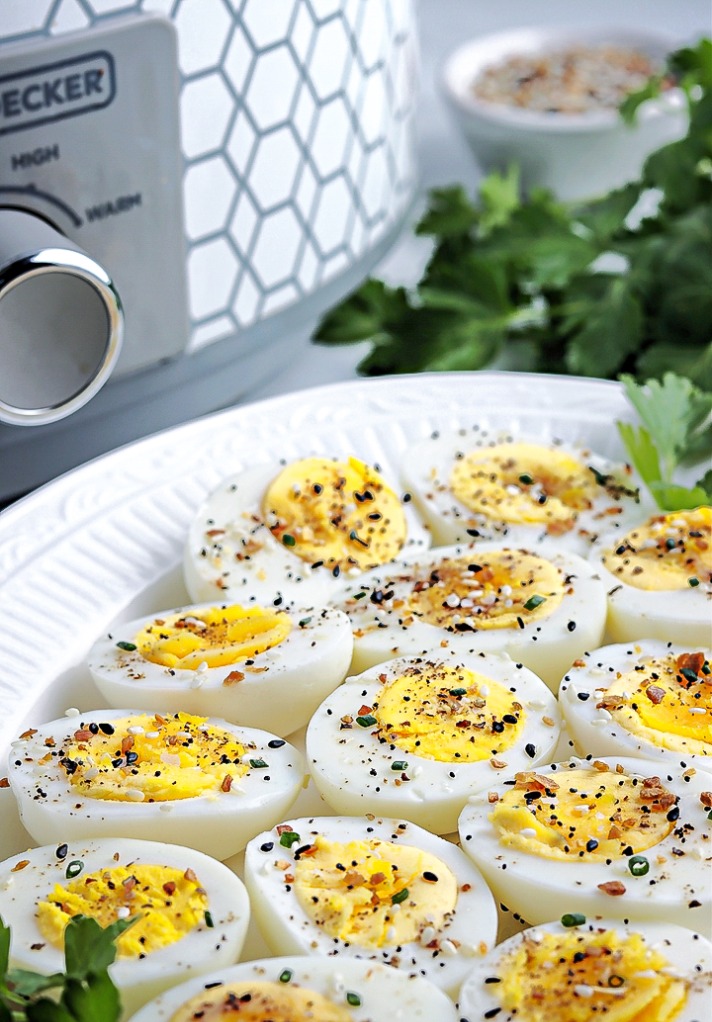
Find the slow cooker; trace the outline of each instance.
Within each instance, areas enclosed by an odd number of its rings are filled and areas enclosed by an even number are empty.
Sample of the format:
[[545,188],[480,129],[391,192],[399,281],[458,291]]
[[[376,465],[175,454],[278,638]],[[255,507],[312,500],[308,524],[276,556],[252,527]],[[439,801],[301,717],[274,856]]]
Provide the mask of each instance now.
[[413,119],[417,88],[417,44],[412,0],[4,0],[0,14],[0,499],[8,499],[87,459],[141,435],[248,397],[266,380],[289,367],[316,316],[358,283],[385,253],[407,218],[416,186]]

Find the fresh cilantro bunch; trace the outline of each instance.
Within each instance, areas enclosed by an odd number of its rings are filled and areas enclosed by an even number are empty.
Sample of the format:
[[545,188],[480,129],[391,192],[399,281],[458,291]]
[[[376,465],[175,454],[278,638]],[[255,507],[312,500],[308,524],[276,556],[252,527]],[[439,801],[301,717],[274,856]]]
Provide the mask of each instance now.
[[671,369],[712,391],[712,39],[703,39],[696,47],[679,50],[670,57],[668,71],[626,101],[621,114],[630,122],[641,102],[658,94],[672,76],[687,98],[689,125],[687,135],[648,156],[640,179],[597,200],[577,205],[560,204],[547,190],[536,189],[522,199],[517,168],[485,177],[474,202],[460,186],[431,191],[428,209],[416,227],[416,233],[434,238],[434,249],[420,282],[410,291],[372,278],[322,319],[313,338],[317,343],[336,344],[370,341],[372,349],[358,367],[361,373],[375,375],[398,372],[480,369],[505,352],[519,365],[529,370],[613,378],[624,372],[642,381]]
[[77,916],[71,919],[65,931],[65,972],[46,976],[27,970],[9,968],[10,946],[10,930],[0,918],[0,1022],[117,1022],[121,1014],[121,1004],[119,994],[108,974],[108,967],[113,963],[116,951],[114,941],[135,920],[119,920],[104,929],[92,918]]

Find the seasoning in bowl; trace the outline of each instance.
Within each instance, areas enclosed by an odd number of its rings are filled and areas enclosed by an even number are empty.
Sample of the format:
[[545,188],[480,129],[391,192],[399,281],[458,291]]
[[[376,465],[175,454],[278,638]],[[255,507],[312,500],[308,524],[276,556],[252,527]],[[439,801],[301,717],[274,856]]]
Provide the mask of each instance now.
[[476,98],[490,103],[503,104],[541,113],[579,114],[617,108],[627,95],[643,87],[650,76],[662,72],[658,62],[645,53],[632,47],[603,44],[587,46],[580,45],[544,52],[513,55],[484,69],[473,82],[472,90]]

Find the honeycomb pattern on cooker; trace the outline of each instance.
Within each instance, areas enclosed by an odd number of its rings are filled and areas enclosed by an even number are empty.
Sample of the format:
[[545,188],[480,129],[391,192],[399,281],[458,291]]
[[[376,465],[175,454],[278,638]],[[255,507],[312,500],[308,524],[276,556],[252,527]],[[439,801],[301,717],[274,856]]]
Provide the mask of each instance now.
[[413,116],[416,93],[416,49],[412,0],[31,0],[4,0],[0,28],[0,59],[3,42],[27,40],[100,25],[116,15],[153,11],[170,17],[177,29],[181,78],[181,112],[189,299],[193,348],[230,335],[312,293],[370,250],[401,217],[415,189]]

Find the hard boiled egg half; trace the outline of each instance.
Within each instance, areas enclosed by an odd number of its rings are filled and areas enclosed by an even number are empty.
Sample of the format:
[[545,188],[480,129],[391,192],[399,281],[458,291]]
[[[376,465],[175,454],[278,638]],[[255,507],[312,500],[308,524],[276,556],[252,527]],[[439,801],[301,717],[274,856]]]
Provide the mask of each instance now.
[[588,653],[578,660],[563,681],[560,690],[560,702],[571,736],[579,749],[595,755],[631,755],[659,759],[682,773],[691,767],[712,768],[712,745],[712,650],[694,649],[648,639],[638,642],[610,645]]
[[443,651],[430,657],[397,658],[350,678],[324,701],[308,725],[306,740],[307,762],[317,789],[334,811],[348,815],[371,813],[402,817],[441,835],[456,830],[458,814],[471,794],[493,784],[502,773],[525,769],[550,758],[559,738],[560,716],[556,700],[537,675],[505,656],[470,654],[464,657]]
[[226,480],[207,500],[191,524],[185,552],[184,571],[187,589],[194,601],[228,600],[245,604],[253,601],[283,606],[292,601],[299,606],[327,603],[341,576],[355,575],[392,560],[403,552],[429,546],[429,535],[405,500],[401,499],[378,471],[353,457],[345,461],[311,456],[284,466],[256,466]]
[[423,977],[399,971],[380,964],[352,959],[335,963],[332,959],[296,956],[264,959],[239,964],[184,983],[153,1000],[131,1018],[130,1022],[216,1022],[235,1019],[241,1022],[457,1022],[459,1017],[452,1000]]
[[238,727],[219,719],[198,717],[183,713],[150,714],[137,711],[95,710],[28,729],[10,748],[9,782],[17,799],[21,821],[39,844],[106,837],[162,838],[225,859],[240,850],[252,836],[284,816],[304,785],[304,765],[300,753],[285,741],[261,730]]
[[622,924],[620,920],[586,919],[582,914],[566,913],[561,921],[546,923],[514,935],[475,964],[459,996],[460,1022],[484,1022],[493,1018],[500,1022],[590,1022],[596,1018],[622,1022],[701,1022],[709,1015],[712,944],[697,933],[669,923]]
[[120,992],[125,1017],[145,1002],[183,979],[234,963],[240,954],[249,921],[249,900],[244,884],[227,866],[193,849],[159,842],[114,838],[88,842],[66,842],[31,849],[0,864],[0,916],[11,929],[11,966],[47,975],[64,971],[64,931],[69,920],[78,915],[94,918],[103,928],[121,919],[134,922],[116,940],[117,958],[108,972]]
[[712,608],[712,507],[700,507],[694,510],[655,515],[624,535],[603,537],[591,554],[591,560],[603,579],[608,595],[607,636],[615,643],[651,638],[694,646],[709,646]]
[[343,680],[350,663],[352,648],[351,626],[346,616],[335,609],[315,608],[288,611],[271,607],[210,604],[186,607],[131,621],[97,642],[89,653],[88,665],[98,689],[113,707],[131,706],[146,710],[160,706],[167,710],[207,715],[285,735],[303,726],[324,697]]
[[657,921],[684,925],[710,938],[712,931],[712,842],[709,815],[712,802],[712,774],[699,770],[684,779],[678,771],[668,771],[665,765],[649,759],[574,760],[535,771],[524,771],[485,793],[473,796],[461,814],[459,828],[462,847],[483,873],[497,898],[535,925],[570,911],[640,922]]
[[607,528],[625,529],[640,518],[640,496],[629,466],[612,463],[586,448],[550,439],[495,436],[475,428],[439,434],[411,446],[402,457],[402,478],[432,529],[435,541],[441,545],[493,539],[509,546],[552,545],[554,549],[585,555],[596,537]]
[[272,951],[279,954],[306,954],[330,957],[335,972],[339,970],[344,959],[358,958],[390,965],[408,974],[422,975],[454,997],[476,957],[483,954],[496,943],[497,915],[495,901],[480,874],[457,846],[408,822],[368,817],[305,818],[288,821],[252,839],[245,853],[245,877],[255,917]]
[[476,546],[437,548],[424,554],[377,569],[346,585],[336,603],[350,618],[354,633],[354,654],[351,671],[357,671],[399,655],[427,655],[437,649],[448,648],[459,653],[482,652],[506,653],[539,675],[555,693],[566,669],[585,650],[598,646],[602,641],[606,615],[606,590],[592,565],[572,553],[546,553],[481,544]]

